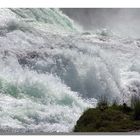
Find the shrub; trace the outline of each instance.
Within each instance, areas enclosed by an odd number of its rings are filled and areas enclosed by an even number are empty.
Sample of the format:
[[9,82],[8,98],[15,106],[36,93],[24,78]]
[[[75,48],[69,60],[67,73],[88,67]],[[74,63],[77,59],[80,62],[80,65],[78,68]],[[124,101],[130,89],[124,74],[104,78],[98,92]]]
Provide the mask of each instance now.
[[134,119],[139,120],[140,120],[140,97],[136,95],[133,95],[131,98],[131,107],[133,108],[134,112]]
[[112,107],[118,107],[119,105],[117,98],[113,100],[112,103]]
[[124,102],[122,106],[122,110],[124,113],[128,113],[132,111],[132,108],[130,107],[125,103]]
[[122,105],[117,102],[119,101],[115,100],[111,103],[113,104],[110,106],[112,109],[123,111],[121,112],[128,114],[132,112],[132,108],[130,107],[125,103],[122,104]]
[[99,98],[97,106],[101,111],[104,111],[107,107],[108,109],[109,103],[108,98],[104,95],[103,95]]
[[120,105],[119,104],[117,100],[118,99],[114,99],[112,102],[111,106],[109,106],[113,109],[122,111],[122,106]]

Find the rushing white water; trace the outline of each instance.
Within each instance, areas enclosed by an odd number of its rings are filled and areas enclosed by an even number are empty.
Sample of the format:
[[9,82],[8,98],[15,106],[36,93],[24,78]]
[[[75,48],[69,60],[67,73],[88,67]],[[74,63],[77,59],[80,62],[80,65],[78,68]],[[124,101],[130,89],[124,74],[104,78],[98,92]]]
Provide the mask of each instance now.
[[95,107],[98,98],[102,95],[107,95],[110,100],[118,98],[120,102],[124,100],[129,101],[131,94],[140,94],[140,56],[139,39],[122,38],[114,35],[105,30],[99,32],[95,34],[89,33],[81,33],[71,20],[57,9],[0,9],[0,133],[35,133],[40,132],[44,133],[51,132],[71,132],[76,122],[83,111],[89,107]]

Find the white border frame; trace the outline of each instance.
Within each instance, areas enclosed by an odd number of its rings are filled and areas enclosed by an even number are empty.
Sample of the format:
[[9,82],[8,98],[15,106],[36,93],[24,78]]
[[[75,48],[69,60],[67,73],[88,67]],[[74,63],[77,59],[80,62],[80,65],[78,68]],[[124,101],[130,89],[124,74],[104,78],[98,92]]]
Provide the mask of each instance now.
[[94,7],[99,8],[139,8],[140,6],[140,0],[0,0],[0,7],[3,8],[36,8],[96,8]]
[[[140,8],[140,0],[0,0],[0,8]],[[53,136],[55,137],[49,136],[40,136],[41,137],[35,136],[31,136],[33,137],[27,136],[20,136],[20,139],[22,140],[26,139],[31,140],[31,139],[35,140],[39,139],[46,140],[47,138],[51,139],[64,140],[69,139],[67,140],[75,139],[86,140],[84,139],[92,140],[98,138],[99,140],[101,139],[114,140],[119,138],[125,140],[123,139],[132,140],[134,137],[135,139],[135,140],[139,139],[139,136],[123,136],[101,136],[85,136],[81,135],[83,136],[68,136],[70,137],[62,136]],[[4,139],[7,140],[19,140],[19,136],[4,136]],[[1,138],[3,137],[2,135]]]

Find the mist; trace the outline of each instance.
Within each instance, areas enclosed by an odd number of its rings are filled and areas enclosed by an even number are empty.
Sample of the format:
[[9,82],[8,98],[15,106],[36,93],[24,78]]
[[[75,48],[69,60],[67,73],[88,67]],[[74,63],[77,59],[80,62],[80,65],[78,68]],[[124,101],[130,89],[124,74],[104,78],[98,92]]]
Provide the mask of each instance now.
[[140,9],[138,8],[116,8],[65,8],[61,10],[71,18],[83,28],[84,30],[89,31],[93,30],[94,31],[98,29],[102,29],[105,28],[114,32],[120,35],[128,36],[136,38],[140,38],[140,27],[139,29],[140,23]]

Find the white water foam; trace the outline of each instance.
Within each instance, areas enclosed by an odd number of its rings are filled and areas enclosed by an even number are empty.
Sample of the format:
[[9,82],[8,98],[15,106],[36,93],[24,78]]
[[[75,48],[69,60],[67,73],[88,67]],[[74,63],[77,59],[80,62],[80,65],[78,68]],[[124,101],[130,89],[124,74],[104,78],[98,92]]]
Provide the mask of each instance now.
[[89,107],[95,107],[98,99],[101,95],[107,95],[110,101],[117,98],[121,102],[124,100],[129,101],[132,94],[140,94],[140,80],[140,69],[139,56],[140,50],[138,45],[140,40],[138,40],[127,38],[123,38],[110,34],[99,32],[96,34],[79,32],[73,22],[58,9],[0,9],[0,58],[0,132],[21,133],[37,133],[41,132],[45,133],[50,132],[71,132],[76,122],[83,111]]

